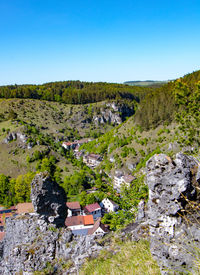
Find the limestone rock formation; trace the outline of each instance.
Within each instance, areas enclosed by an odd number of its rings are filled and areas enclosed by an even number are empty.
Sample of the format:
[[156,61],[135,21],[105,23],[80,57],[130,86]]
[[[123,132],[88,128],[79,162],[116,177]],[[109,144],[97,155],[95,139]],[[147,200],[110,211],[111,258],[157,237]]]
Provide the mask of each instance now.
[[102,248],[96,241],[94,236],[73,237],[71,231],[66,228],[57,228],[53,225],[48,223],[37,214],[27,214],[7,219],[6,226],[6,237],[0,244],[0,274],[4,275],[17,274],[26,274],[33,275],[35,271],[44,271],[49,264],[51,267],[51,273],[44,273],[47,274],[67,274],[76,272],[88,257],[95,257]]
[[118,125],[122,123],[125,119],[125,118],[130,116],[134,114],[134,108],[132,107],[130,107],[125,104],[118,104],[115,102],[110,102],[112,103],[108,103],[102,108],[100,108],[100,112],[98,115],[94,115],[92,120],[93,120],[94,123],[98,125],[98,124],[111,123],[114,125]]
[[[51,181],[47,173],[40,173],[33,179],[32,184],[31,196],[34,207],[36,213],[30,213],[19,215],[15,217],[11,217],[6,220],[6,234],[4,240],[0,244],[0,275],[22,274],[34,275],[34,271],[40,271],[45,270],[46,274],[67,274],[76,272],[84,262],[86,258],[96,256],[102,248],[96,241],[96,236],[90,236],[74,237],[69,229],[64,227],[64,223],[67,211],[65,194],[63,189],[56,183]],[[49,264],[52,271],[46,269]]]
[[64,226],[65,220],[67,216],[66,196],[64,191],[62,187],[60,187],[57,183],[52,181],[46,172],[42,173],[40,173],[36,175],[31,184],[31,198],[34,208],[35,212],[39,214],[41,216],[47,221],[55,224],[58,226]]
[[200,215],[198,191],[199,185],[195,178],[199,181],[199,164],[195,158],[178,153],[174,161],[166,155],[162,154],[153,156],[147,163],[147,182],[149,189],[149,199],[147,207],[148,209],[148,220],[151,242],[151,253],[157,260],[161,268],[163,274],[168,274],[172,271],[185,272],[185,268],[192,270],[195,265],[196,249],[200,252]]
[[10,142],[18,139],[20,142],[25,143],[27,142],[27,136],[24,134],[20,132],[9,132],[5,139],[4,138],[3,143],[7,143],[6,144]]

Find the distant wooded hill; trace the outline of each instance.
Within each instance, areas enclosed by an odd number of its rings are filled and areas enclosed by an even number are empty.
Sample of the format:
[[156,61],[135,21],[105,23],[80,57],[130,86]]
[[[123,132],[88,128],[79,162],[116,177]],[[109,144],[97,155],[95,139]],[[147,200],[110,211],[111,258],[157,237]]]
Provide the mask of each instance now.
[[169,82],[170,81],[159,81],[147,80],[145,81],[128,81],[124,82],[124,84],[132,86],[135,86],[148,87],[146,86],[151,87],[156,87],[160,86],[159,87]]

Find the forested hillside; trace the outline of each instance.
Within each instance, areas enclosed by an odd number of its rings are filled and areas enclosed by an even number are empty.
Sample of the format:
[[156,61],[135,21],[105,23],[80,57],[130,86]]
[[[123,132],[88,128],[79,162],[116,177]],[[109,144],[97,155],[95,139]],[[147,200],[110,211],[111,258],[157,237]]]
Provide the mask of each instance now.
[[90,82],[70,81],[65,81],[61,82],[56,82],[48,83],[41,85],[20,85],[0,86],[0,98],[28,98],[45,100],[52,101],[61,102],[69,104],[81,104],[97,102],[105,100],[109,100],[113,99],[117,100],[124,99],[129,99],[139,101],[143,98],[146,93],[150,92],[155,88],[145,87],[132,87],[127,85],[119,84],[101,83],[103,82],[95,83]]
[[187,113],[193,116],[195,111],[195,117],[197,116],[197,112],[195,110],[199,109],[199,100],[198,96],[200,92],[200,86],[199,82],[200,78],[200,70],[195,72],[187,75],[174,81],[167,84],[158,89],[146,94],[144,99],[141,103],[136,113],[135,118],[136,123],[146,130],[156,127],[161,124],[168,124],[176,120],[178,113],[179,119],[185,115],[181,113],[183,110],[187,110]]

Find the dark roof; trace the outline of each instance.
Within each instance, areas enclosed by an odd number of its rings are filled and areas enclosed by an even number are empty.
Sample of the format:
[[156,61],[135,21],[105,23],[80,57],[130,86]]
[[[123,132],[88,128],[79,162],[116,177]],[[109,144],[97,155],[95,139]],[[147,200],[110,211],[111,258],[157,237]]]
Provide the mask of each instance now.
[[100,205],[97,203],[92,204],[86,205],[84,209],[90,213],[99,209],[101,209]]
[[66,204],[68,208],[73,210],[80,209],[81,209],[80,204],[77,200],[76,202],[67,202]]

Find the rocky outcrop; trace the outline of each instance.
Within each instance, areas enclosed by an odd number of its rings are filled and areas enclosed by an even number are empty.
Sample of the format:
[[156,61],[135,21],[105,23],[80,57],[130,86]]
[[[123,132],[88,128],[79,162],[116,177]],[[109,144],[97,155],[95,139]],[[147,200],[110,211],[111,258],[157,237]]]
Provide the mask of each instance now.
[[52,181],[46,172],[44,172],[36,175],[31,184],[31,198],[34,208],[35,212],[39,214],[42,217],[48,222],[56,224],[56,226],[64,226],[65,220],[67,216],[66,196],[63,188],[59,186],[56,182]]
[[27,142],[27,136],[23,134],[20,132],[15,132],[17,133],[13,132],[10,132],[3,141],[3,143],[9,144],[8,143],[15,140],[19,140],[20,142],[25,143]]
[[130,116],[134,114],[134,108],[132,107],[130,107],[126,104],[120,103],[122,104],[118,104],[115,102],[111,102],[113,103],[107,103],[105,107],[100,108],[100,111],[98,115],[94,115],[92,121],[96,124],[102,124],[107,123],[115,125],[118,125],[122,123],[125,119],[125,118]]
[[58,239],[58,231],[54,232],[50,227],[48,229],[48,224],[37,215],[26,214],[15,218],[11,218],[7,219],[6,226],[6,236],[3,242],[3,251],[2,260],[0,263],[0,268],[1,274],[14,274],[22,270],[28,272],[35,270],[40,270],[45,268],[47,262],[51,262],[55,257],[56,240]]
[[[74,237],[71,232],[63,225],[67,214],[65,191],[56,183],[51,180],[47,173],[43,172],[35,176],[31,186],[31,196],[34,207],[36,213],[20,215],[6,219],[6,234],[3,242],[0,242],[0,274],[8,275],[20,273],[32,275],[36,271],[45,270],[46,274],[67,274],[76,272],[88,257],[95,257],[102,248],[96,240],[96,236],[90,236]],[[50,266],[51,271],[47,271],[48,266]]]
[[87,257],[95,257],[102,248],[97,242],[94,236],[86,236],[73,238],[71,231],[66,228],[57,228],[53,225],[48,223],[37,214],[25,214],[27,215],[22,215],[15,218],[14,217],[7,219],[6,226],[6,236],[0,247],[0,274],[4,275],[17,274],[17,272],[24,272],[21,274],[27,274],[32,275],[36,271],[45,270],[49,265],[51,268],[51,273],[44,273],[47,274],[67,274],[77,272]]
[[149,229],[151,242],[151,253],[157,260],[161,268],[162,274],[169,274],[170,271],[177,272],[184,272],[187,270],[194,270],[196,253],[200,250],[200,212],[199,205],[200,201],[198,196],[199,188],[199,164],[195,158],[178,153],[174,161],[164,154],[156,155],[147,162],[147,182],[149,189],[149,199],[147,209],[148,221],[145,223],[149,225]]
[[3,140],[4,141],[2,142],[7,144],[12,141],[17,139],[17,134],[15,133],[8,133],[7,137]]

